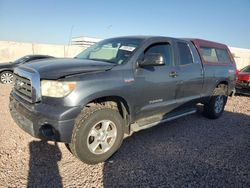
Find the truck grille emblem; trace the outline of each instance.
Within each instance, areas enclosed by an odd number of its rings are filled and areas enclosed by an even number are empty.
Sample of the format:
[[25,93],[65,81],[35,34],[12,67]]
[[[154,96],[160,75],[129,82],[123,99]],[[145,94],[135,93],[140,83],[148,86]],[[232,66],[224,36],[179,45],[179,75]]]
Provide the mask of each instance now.
[[19,80],[17,80],[16,84],[16,88],[19,89],[23,88],[24,84],[25,83]]

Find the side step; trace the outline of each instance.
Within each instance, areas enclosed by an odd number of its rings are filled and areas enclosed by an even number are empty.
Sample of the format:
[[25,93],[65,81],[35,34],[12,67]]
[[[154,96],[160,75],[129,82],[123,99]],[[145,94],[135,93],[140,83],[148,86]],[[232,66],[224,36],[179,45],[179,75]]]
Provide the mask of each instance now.
[[[165,117],[163,116],[162,115],[160,119],[158,115],[158,121],[152,122],[145,124],[145,121],[142,120],[142,121],[135,122],[134,124],[131,124],[131,133],[141,131],[139,130],[147,129],[149,128],[157,125],[163,123],[177,119],[181,117],[193,114],[197,112],[197,109],[195,108],[187,110],[183,111],[185,112],[171,114],[171,113],[166,115]],[[154,119],[156,119],[155,117]],[[149,122],[148,120],[147,122]]]

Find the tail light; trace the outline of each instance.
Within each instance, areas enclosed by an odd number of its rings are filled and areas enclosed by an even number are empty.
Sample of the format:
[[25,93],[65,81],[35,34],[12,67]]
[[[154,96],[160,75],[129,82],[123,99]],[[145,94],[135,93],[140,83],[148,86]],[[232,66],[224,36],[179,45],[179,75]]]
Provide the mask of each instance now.
[[235,70],[236,80],[238,80],[239,71],[236,69]]

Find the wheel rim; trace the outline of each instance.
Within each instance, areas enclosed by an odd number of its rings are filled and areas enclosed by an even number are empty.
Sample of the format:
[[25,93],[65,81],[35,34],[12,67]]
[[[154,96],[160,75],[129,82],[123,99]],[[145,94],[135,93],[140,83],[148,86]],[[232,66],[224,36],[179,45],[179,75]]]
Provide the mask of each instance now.
[[224,101],[223,96],[219,95],[221,96],[217,96],[215,103],[215,111],[216,113],[220,113],[222,110],[224,105]]
[[102,120],[94,125],[90,131],[87,138],[87,145],[90,151],[94,154],[102,154],[108,151],[112,147],[115,142],[117,135],[117,130],[116,126],[112,121],[108,120]]
[[6,72],[2,74],[1,77],[1,82],[5,84],[11,84],[13,81],[13,74],[11,73]]

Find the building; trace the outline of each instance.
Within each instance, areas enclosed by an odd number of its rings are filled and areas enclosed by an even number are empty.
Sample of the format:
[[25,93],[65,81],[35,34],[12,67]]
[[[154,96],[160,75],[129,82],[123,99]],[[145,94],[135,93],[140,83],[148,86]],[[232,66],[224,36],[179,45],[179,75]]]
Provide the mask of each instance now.
[[81,36],[79,37],[73,37],[71,41],[71,45],[76,46],[84,47],[88,47],[96,43],[97,42],[101,41],[102,39],[90,37],[85,37]]
[[233,47],[229,47],[230,50],[235,60],[238,71],[239,70],[248,65],[250,65],[250,49],[238,48]]

